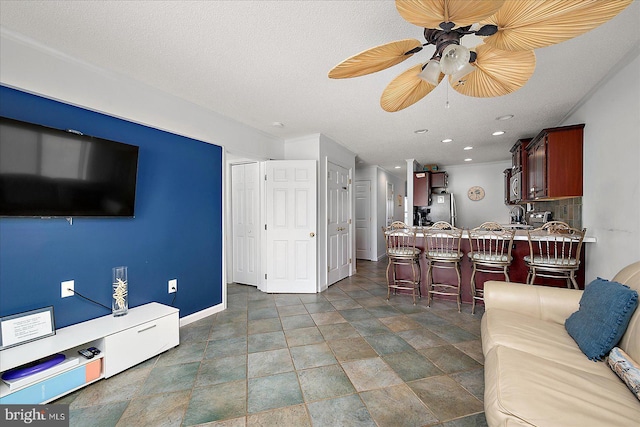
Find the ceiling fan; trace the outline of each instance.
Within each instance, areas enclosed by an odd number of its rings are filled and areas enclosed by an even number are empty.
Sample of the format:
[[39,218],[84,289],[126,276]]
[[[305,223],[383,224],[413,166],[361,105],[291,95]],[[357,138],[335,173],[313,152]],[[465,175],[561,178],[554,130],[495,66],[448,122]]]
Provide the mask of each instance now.
[[[396,0],[396,9],[406,21],[424,28],[425,44],[414,38],[395,41],[366,50],[339,63],[329,73],[330,78],[338,79],[362,76],[386,69],[399,63],[419,52],[427,45],[435,45],[435,52],[428,62],[413,66],[392,80],[382,93],[380,104],[385,111],[395,112],[414,104],[432,91],[446,76],[451,86],[459,93],[475,97],[497,97],[516,91],[526,83],[534,72],[536,60],[533,50],[568,40],[591,30],[611,19],[628,6],[634,0]],[[470,33],[483,38],[483,42],[471,49],[461,45],[461,39]]]

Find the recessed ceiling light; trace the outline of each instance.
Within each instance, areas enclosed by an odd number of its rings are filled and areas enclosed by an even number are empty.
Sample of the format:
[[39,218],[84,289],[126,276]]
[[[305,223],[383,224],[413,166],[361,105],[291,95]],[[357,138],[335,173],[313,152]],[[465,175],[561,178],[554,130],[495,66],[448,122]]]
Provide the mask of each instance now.
[[497,117],[496,120],[502,121],[511,119],[515,116],[511,114],[507,114],[509,115],[505,115]]
[[428,130],[426,129],[417,129],[419,130],[415,130],[414,133],[419,134],[424,134],[428,132]]
[[505,134],[505,131],[496,131],[491,134],[494,136],[499,136]]
[[272,123],[273,128],[274,127],[283,128],[285,126],[284,123],[280,122],[276,122],[278,121]]
[[464,159],[465,162],[469,162],[472,161],[472,158],[468,158]]
[[445,138],[447,139],[444,139],[440,142],[447,143],[451,142],[454,140],[450,138]]
[[471,146],[468,146],[464,147],[464,150],[471,150],[474,148]]
[[401,166],[396,166],[393,168],[397,169],[401,169]]

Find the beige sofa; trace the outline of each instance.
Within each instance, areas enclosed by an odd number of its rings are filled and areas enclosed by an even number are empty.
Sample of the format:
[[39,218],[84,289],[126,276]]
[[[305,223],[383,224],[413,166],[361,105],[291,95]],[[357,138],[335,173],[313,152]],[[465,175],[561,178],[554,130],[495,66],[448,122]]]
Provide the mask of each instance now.
[[[485,360],[485,387],[484,402],[486,418],[489,426],[577,426],[581,427],[602,426],[640,426],[640,402],[605,362],[593,362],[586,357],[565,329],[564,321],[579,308],[579,302],[583,291],[570,289],[491,281],[485,283],[485,313],[482,319],[482,343]],[[635,312],[619,345],[635,362],[640,362],[640,306]],[[622,270],[612,279],[640,292],[640,261]]]

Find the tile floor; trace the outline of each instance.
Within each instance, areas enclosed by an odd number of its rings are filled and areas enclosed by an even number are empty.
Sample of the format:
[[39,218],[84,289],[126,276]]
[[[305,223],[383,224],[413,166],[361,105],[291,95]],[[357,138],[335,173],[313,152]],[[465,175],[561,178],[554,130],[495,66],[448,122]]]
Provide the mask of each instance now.
[[100,381],[54,402],[70,404],[70,426],[188,426],[197,425],[234,427],[255,426],[381,426],[438,426],[449,427],[486,426],[483,410],[483,360],[480,338],[481,305],[474,316],[468,304],[459,314],[454,303],[438,300],[428,309],[425,297],[415,307],[409,295],[397,295],[386,301],[385,262],[358,261],[358,274],[335,284],[322,294],[264,294],[253,287],[233,284],[228,287],[228,309],[181,328],[179,346],[114,377]]

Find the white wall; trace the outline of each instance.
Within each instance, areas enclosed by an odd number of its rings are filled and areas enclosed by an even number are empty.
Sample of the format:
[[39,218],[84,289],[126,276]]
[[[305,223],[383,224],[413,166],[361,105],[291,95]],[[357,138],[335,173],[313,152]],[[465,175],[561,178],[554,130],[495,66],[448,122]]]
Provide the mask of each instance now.
[[620,67],[618,72],[605,78],[600,87],[596,90],[565,120],[564,124],[585,123],[584,136],[584,173],[583,226],[587,228],[587,235],[597,237],[597,243],[586,244],[586,284],[597,277],[612,278],[621,268],[640,259],[640,65],[640,48],[630,54],[632,61]]
[[[460,228],[473,228],[487,221],[495,221],[501,223],[509,223],[509,207],[504,204],[504,170],[511,167],[511,161],[445,166],[440,168],[448,173],[448,191],[454,194],[457,207],[457,217],[456,226]],[[485,198],[479,201],[473,201],[468,198],[467,191],[474,186],[481,186],[485,191]]]
[[209,110],[116,73],[101,69],[15,35],[3,28],[0,34],[0,82],[4,85],[148,126],[223,146],[227,150],[241,156],[261,158],[283,158],[285,142]]

